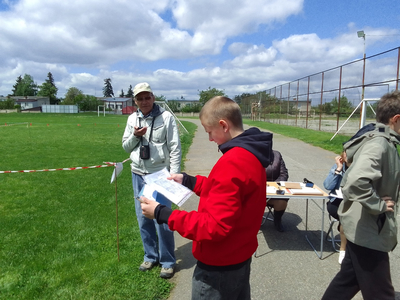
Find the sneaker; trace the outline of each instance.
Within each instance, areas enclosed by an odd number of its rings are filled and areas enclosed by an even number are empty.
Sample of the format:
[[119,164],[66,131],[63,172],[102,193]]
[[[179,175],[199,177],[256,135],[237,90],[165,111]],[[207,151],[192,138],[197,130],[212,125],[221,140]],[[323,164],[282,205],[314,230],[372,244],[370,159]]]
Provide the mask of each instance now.
[[156,264],[157,263],[145,261],[140,265],[139,270],[142,271],[147,271],[153,268]]
[[170,278],[174,276],[174,268],[165,268],[163,267],[161,268],[160,277],[166,279]]
[[342,251],[342,249],[339,253],[338,263],[341,264],[345,256],[345,251]]

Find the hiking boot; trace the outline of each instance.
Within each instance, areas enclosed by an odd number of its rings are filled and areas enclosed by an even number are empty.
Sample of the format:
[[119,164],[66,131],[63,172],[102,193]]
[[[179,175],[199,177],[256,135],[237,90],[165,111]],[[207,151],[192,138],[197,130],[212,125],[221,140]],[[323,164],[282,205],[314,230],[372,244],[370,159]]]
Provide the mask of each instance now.
[[161,268],[160,277],[165,279],[172,278],[174,274],[174,268],[165,268],[163,267]]
[[145,261],[140,265],[139,270],[145,272],[143,271],[147,271],[153,268],[156,264],[156,263]]

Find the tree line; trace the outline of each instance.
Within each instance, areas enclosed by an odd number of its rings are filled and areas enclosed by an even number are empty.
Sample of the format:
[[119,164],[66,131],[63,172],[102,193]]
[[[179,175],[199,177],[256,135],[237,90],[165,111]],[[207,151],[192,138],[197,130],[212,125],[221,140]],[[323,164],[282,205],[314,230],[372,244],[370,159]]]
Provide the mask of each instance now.
[[[77,105],[81,111],[90,111],[97,110],[98,105],[104,104],[94,96],[90,95],[85,95],[81,90],[76,87],[70,87],[67,91],[64,98],[57,98],[58,87],[56,87],[52,73],[48,72],[47,77],[44,83],[40,85],[36,84],[32,76],[28,74],[18,76],[9,96],[38,96],[49,97],[50,104],[71,105]],[[296,114],[298,110],[293,101],[288,102],[266,93],[266,91],[254,93],[244,93],[236,96],[232,99],[239,104],[243,111],[251,112],[253,103],[260,104],[255,108],[257,112],[263,114],[277,114],[281,113]],[[165,96],[161,95],[159,96],[155,95],[157,101],[166,101],[173,112],[199,112],[204,104],[210,99],[215,96],[226,96],[225,91],[215,88],[210,87],[205,90],[198,90],[199,99],[199,103],[194,103],[181,107],[181,102],[184,98],[173,100],[167,100]],[[340,106],[337,97],[326,103],[310,107],[317,114],[319,114],[348,116],[353,112],[354,108],[351,102],[344,95],[340,97]],[[103,97],[115,97],[111,78],[105,78],[103,89]],[[9,98],[5,101],[0,101],[0,109],[9,108],[14,108],[15,104],[13,100]],[[126,94],[122,88],[118,97],[128,97],[133,99],[133,90],[132,85],[129,85]],[[373,114],[370,109],[368,115]]]

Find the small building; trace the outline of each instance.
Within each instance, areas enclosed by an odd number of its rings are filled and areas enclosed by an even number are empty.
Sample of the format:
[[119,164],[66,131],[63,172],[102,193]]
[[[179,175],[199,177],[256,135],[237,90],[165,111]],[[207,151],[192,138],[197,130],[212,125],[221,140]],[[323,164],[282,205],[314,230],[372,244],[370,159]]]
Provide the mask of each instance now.
[[307,108],[309,113],[311,110],[311,100],[298,100],[298,102],[296,98],[293,98],[293,100],[289,101],[289,105],[291,105],[298,110],[298,112],[302,115],[306,115],[307,113]]
[[98,97],[97,99],[104,102],[106,109],[110,109],[114,111],[117,114],[130,114],[136,111],[136,107],[133,106],[133,101],[131,97]]
[[50,101],[49,97],[37,96],[13,96],[10,98],[14,99],[16,104],[21,106],[21,111],[26,110],[34,110],[41,111],[41,106],[44,105],[50,105]]

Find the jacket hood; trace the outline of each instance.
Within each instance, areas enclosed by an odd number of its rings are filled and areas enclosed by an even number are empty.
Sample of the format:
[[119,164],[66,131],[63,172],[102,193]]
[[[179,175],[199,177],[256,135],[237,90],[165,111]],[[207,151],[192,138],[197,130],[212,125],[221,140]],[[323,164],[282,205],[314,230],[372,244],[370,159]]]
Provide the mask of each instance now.
[[273,140],[272,142],[273,134],[266,132],[261,132],[258,128],[252,127],[241,134],[237,136],[231,140],[219,146],[220,152],[225,153],[235,147],[240,147],[245,149],[254,154],[261,163],[263,167],[267,167],[273,159],[272,148]]
[[388,141],[392,142],[394,146],[400,144],[400,135],[398,134],[387,125],[380,123],[372,123],[363,127],[348,141],[343,144],[343,149],[345,150],[347,157],[347,162],[351,163],[356,152],[369,140],[376,137],[385,137]]
[[162,114],[165,110],[158,105],[154,103],[153,106],[153,110],[152,108],[151,115],[152,117],[156,117]]

